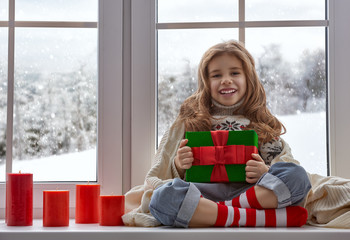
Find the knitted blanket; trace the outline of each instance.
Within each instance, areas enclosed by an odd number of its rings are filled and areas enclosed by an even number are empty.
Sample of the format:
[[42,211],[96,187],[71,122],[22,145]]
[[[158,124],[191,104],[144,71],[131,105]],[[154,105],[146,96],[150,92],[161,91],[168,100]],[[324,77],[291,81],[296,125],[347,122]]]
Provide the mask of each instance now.
[[321,176],[316,174],[309,174],[310,179],[312,187],[304,203],[304,207],[308,210],[309,217],[307,223],[314,226],[324,227],[339,228],[350,228],[350,179],[346,179],[332,176],[328,177]]

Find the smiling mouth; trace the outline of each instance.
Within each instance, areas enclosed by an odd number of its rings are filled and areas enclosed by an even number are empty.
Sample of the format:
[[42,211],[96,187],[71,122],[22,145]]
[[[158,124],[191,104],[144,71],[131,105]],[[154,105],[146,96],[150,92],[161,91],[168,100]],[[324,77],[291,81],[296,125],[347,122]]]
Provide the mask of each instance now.
[[224,90],[220,90],[219,93],[222,94],[231,94],[237,91],[234,89],[222,89]]

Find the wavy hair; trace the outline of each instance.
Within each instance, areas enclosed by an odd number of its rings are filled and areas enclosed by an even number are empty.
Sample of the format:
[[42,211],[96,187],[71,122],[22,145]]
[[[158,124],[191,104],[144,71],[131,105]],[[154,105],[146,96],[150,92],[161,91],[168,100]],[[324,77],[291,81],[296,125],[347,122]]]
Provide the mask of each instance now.
[[181,106],[176,122],[183,122],[185,126],[185,131],[210,131],[212,118],[211,111],[211,97],[208,70],[208,65],[213,58],[225,54],[229,54],[234,56],[241,60],[247,83],[247,88],[243,102],[233,114],[242,113],[250,122],[246,129],[252,129],[256,131],[259,137],[259,142],[264,143],[271,141],[274,138],[278,137],[286,132],[284,125],[267,109],[266,102],[266,94],[262,84],[259,79],[255,67],[255,61],[251,55],[241,43],[231,40],[213,46],[205,52],[200,62],[198,69],[198,87],[195,93],[186,99]]

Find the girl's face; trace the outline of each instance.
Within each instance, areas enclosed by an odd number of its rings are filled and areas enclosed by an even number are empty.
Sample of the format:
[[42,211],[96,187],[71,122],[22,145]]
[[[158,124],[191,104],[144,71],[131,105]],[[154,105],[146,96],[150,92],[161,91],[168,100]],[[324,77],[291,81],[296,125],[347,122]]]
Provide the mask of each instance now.
[[211,97],[222,105],[229,106],[233,105],[239,102],[244,96],[246,92],[247,86],[246,78],[243,69],[242,63],[237,57],[225,53],[225,54],[214,57],[208,64],[208,73],[211,93]]

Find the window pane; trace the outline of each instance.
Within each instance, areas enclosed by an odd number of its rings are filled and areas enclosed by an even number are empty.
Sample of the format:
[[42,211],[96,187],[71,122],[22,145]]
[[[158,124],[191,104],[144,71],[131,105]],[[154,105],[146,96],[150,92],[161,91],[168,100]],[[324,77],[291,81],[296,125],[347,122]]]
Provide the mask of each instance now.
[[7,62],[8,50],[8,28],[0,28],[0,182],[5,180],[5,170],[6,148],[6,129],[7,123],[6,125],[7,117],[7,66],[8,60]]
[[13,156],[13,172],[19,171],[34,172],[34,181],[96,181],[96,175],[97,89],[97,29],[55,29],[18,28],[16,29],[14,117]]
[[98,0],[30,0],[32,1],[24,0],[16,0],[16,20],[23,21],[23,20],[34,21],[90,21],[97,22],[98,4]]
[[278,0],[246,0],[245,3],[246,12],[245,15],[247,21],[280,20],[325,20],[325,8],[326,4],[325,0],[286,0],[282,1]]
[[[327,129],[326,122],[326,81],[325,48],[325,28],[259,28],[259,29],[246,29],[246,46],[253,55],[256,61],[257,69],[260,78],[264,85],[270,110],[283,122],[287,129],[287,134],[282,136],[290,145],[294,156],[308,172],[327,175],[327,142],[326,133]],[[296,36],[303,41],[296,41],[295,36]]]
[[8,20],[8,0],[0,0],[0,21]]
[[158,142],[160,142],[162,136],[174,121],[178,113],[179,108],[183,101],[195,91],[197,87],[197,69],[200,59],[204,53],[210,46],[223,41],[238,38],[238,29],[202,29],[190,30],[162,30],[158,31]]
[[158,22],[210,22],[233,21],[238,21],[238,0],[233,0],[229,1],[225,0],[218,0],[214,1],[210,0],[190,0],[192,1],[184,0],[158,0]]

